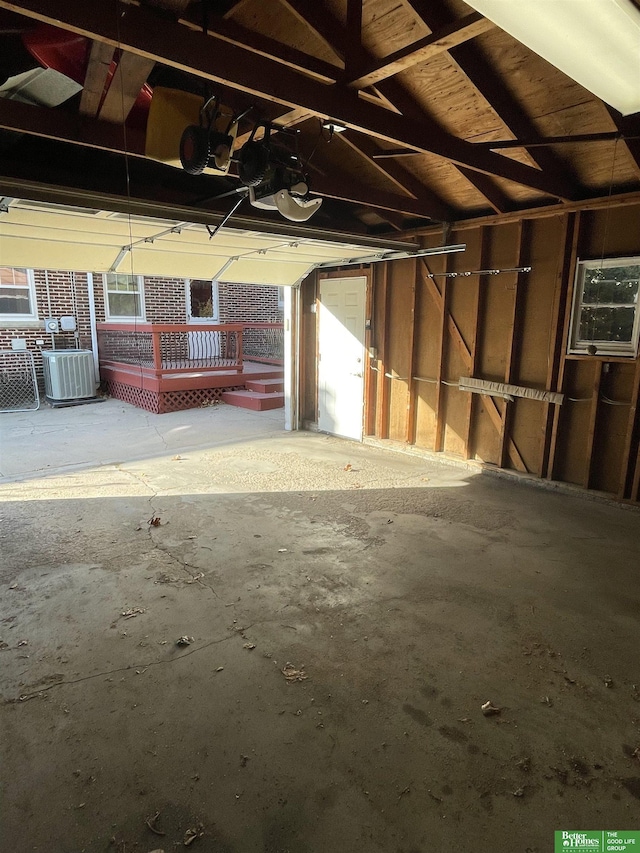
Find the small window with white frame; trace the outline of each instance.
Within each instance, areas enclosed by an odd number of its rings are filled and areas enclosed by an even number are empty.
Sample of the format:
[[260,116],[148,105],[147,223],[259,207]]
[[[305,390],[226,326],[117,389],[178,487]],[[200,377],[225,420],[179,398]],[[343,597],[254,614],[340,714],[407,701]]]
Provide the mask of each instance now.
[[219,322],[219,291],[218,282],[214,280],[186,279],[187,313],[190,322],[213,323]]
[[635,357],[638,352],[638,344],[640,332],[640,257],[579,261],[577,265],[575,291],[569,345],[569,354],[607,355]]
[[143,277],[116,273],[107,273],[103,275],[105,295],[105,312],[107,320],[144,320],[144,294]]
[[37,320],[38,317],[34,281],[32,269],[0,267],[0,320],[5,321],[28,321]]

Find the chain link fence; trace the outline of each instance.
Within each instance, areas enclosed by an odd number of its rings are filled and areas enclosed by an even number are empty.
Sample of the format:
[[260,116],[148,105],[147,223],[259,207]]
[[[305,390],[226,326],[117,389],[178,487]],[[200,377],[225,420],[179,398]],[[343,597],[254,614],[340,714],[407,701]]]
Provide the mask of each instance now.
[[40,405],[40,401],[33,356],[31,352],[25,351],[0,350],[0,412],[11,412],[37,410]]

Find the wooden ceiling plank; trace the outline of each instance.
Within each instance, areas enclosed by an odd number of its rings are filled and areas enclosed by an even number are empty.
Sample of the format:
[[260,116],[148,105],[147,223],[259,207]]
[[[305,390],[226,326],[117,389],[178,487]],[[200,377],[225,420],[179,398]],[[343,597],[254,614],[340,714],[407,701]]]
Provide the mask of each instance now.
[[[455,47],[449,54],[450,59],[481,95],[508,129],[512,132],[515,137],[531,138],[539,135],[535,125],[519,102],[511,93],[478,46],[468,42]],[[570,174],[567,166],[551,151],[542,149],[530,155],[540,168],[552,179],[570,183],[573,189],[567,194],[575,197],[580,194],[581,188],[577,186],[574,176]],[[436,31],[450,22],[450,17],[441,4],[435,4],[430,0],[406,0],[430,30]]]
[[[255,32],[230,19],[208,17],[206,30],[208,35],[223,40],[252,52],[272,59],[292,69],[306,74],[326,83],[335,82],[341,72],[339,68],[271,38]],[[182,16],[179,22],[192,29],[202,32],[202,21],[192,12]]]
[[382,164],[372,159],[376,144],[367,137],[359,135],[356,140],[350,132],[339,136],[340,141],[346,144],[363,157],[382,174],[393,182],[399,187],[424,203],[430,217],[438,221],[445,221],[449,222],[455,220],[455,212],[438,196],[426,187],[415,175],[393,162]]
[[[497,213],[505,212],[511,209],[511,202],[498,186],[494,183],[488,175],[475,171],[470,170],[459,164],[455,164],[457,169],[486,200],[490,207]],[[380,84],[381,91],[391,99],[404,115],[417,119],[420,113],[420,107],[399,83],[394,80],[386,80]]]
[[91,47],[88,65],[85,75],[84,86],[81,96],[79,111],[82,115],[96,116],[102,99],[110,66],[114,53],[114,46],[100,42],[93,42]]
[[252,0],[232,0],[230,7],[222,16],[226,19],[231,18],[244,7],[249,4]]
[[574,188],[560,176],[552,178],[538,170],[492,152],[475,151],[473,145],[448,133],[426,115],[419,121],[409,119],[405,116],[389,121],[389,112],[361,100],[356,93],[345,86],[327,86],[298,74],[274,61],[256,54],[250,63],[246,62],[246,51],[226,42],[218,42],[216,51],[211,51],[211,39],[205,34],[194,32],[136,6],[123,6],[115,1],[93,4],[77,0],[0,0],[0,8],[6,8],[101,41],[121,46],[127,51],[265,99],[292,107],[302,107],[322,118],[335,120],[351,128],[394,144],[415,148],[477,171],[498,176],[557,198],[569,199],[574,197]]
[[278,0],[291,11],[300,22],[309,30],[340,60],[345,62],[348,51],[348,45],[341,25],[340,30],[335,30],[328,21],[326,14],[317,0]]
[[397,51],[370,67],[356,78],[349,80],[349,85],[360,88],[375,84],[415,65],[427,61],[434,56],[442,52],[447,51],[493,28],[495,25],[476,11],[460,19],[453,21],[429,35]]
[[110,85],[99,112],[99,116],[103,121],[124,124],[143,86],[146,82],[155,64],[155,60],[127,52],[123,52]]

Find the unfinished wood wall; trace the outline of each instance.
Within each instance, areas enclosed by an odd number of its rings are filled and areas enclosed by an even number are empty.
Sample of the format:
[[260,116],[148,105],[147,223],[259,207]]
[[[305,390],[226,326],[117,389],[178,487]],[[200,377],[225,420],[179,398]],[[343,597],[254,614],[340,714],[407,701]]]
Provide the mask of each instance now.
[[[451,232],[450,242],[468,244],[464,253],[372,265],[369,344],[377,349],[371,362],[365,410],[365,434],[529,474],[567,482],[638,502],[640,498],[640,418],[637,413],[640,378],[640,360],[566,355],[576,259],[640,254],[640,204],[554,215],[481,226],[466,225]],[[316,281],[311,277],[303,287],[304,358],[302,392],[303,421],[316,421],[316,315],[309,311],[316,298]],[[463,375],[566,393],[568,399],[560,406],[518,397],[512,402],[460,391],[456,384]],[[429,278],[429,274],[518,267],[532,266],[531,272]]]

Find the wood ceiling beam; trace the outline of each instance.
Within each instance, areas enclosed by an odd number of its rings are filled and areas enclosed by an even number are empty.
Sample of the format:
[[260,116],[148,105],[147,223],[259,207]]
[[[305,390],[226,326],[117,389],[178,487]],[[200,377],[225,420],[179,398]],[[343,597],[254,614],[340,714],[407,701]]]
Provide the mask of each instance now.
[[125,149],[125,133],[122,125],[101,121],[95,118],[76,116],[63,110],[55,110],[3,98],[0,101],[0,128],[56,141],[68,142],[95,149],[138,157],[144,157],[145,145],[144,132],[127,127]]
[[403,214],[412,217],[434,218],[428,204],[419,199],[415,199],[409,196],[403,196],[361,184],[353,180],[350,175],[343,173],[337,174],[335,169],[328,169],[330,174],[313,181],[312,190],[313,194],[361,205],[367,207]]
[[[341,73],[341,68],[330,64],[268,37],[255,32],[239,24],[233,20],[220,17],[207,17],[206,22],[206,31],[208,35],[274,60],[294,70],[315,78],[325,83],[335,82]],[[180,23],[198,32],[204,31],[203,23],[194,12],[188,12],[180,18]]]
[[102,42],[93,42],[92,44],[81,97],[79,112],[83,115],[96,116],[101,102],[110,66],[114,53],[114,47]]
[[347,53],[345,57],[345,70],[347,77],[353,72],[360,62],[362,53],[362,22],[363,0],[347,0],[346,27],[346,39]]
[[97,4],[88,4],[82,0],[0,0],[0,7],[122,48],[127,51],[262,98],[291,107],[302,107],[322,118],[332,118],[348,127],[397,145],[403,145],[440,156],[455,163],[483,173],[496,175],[561,199],[574,198],[574,189],[562,176],[550,177],[538,170],[492,152],[475,152],[473,144],[452,136],[425,115],[420,122],[404,117],[390,121],[388,112],[360,99],[356,92],[341,86],[326,86],[298,74],[274,61],[256,54],[251,62],[246,62],[246,51],[226,42],[218,42],[216,50],[211,51],[211,37],[187,29],[164,19],[143,8],[120,4],[114,0]]
[[103,121],[124,124],[142,88],[146,82],[155,64],[155,60],[128,52],[122,52],[116,70],[99,112],[99,116]]
[[636,172],[640,175],[640,120],[637,113],[633,116],[623,116],[618,111],[611,107],[607,106],[608,112],[618,131],[625,137],[623,141],[632,159]]
[[[537,128],[515,96],[510,93],[507,83],[494,69],[479,46],[467,42],[452,49],[449,53],[450,59],[482,96],[504,124],[516,138],[531,138],[539,135]],[[581,193],[581,189],[566,165],[551,151],[541,149],[529,155],[550,179],[571,186],[568,195],[577,198]],[[405,0],[431,31],[436,31],[451,22],[451,17],[440,4],[435,4],[430,0]]]
[[330,50],[340,61],[345,62],[348,51],[348,44],[342,26],[337,31],[330,23],[321,4],[315,0],[280,0],[281,4],[288,8],[303,25],[318,38],[326,48]]
[[437,54],[447,51],[493,28],[494,24],[476,11],[458,20],[453,21],[429,35],[389,55],[383,60],[371,65],[356,77],[348,81],[352,87],[361,88],[372,85],[430,59]]
[[455,211],[438,196],[430,190],[413,174],[399,165],[393,162],[382,164],[375,161],[372,155],[376,149],[375,145],[370,138],[360,135],[356,138],[350,133],[339,135],[339,140],[365,159],[382,174],[402,190],[410,194],[424,204],[428,217],[438,221],[453,221],[456,217]]
[[514,205],[498,185],[487,176],[483,174],[469,170],[459,165],[458,170],[487,201],[491,208],[497,213],[506,213],[513,209]]
[[[301,108],[295,108],[271,120],[271,123],[279,127],[283,127],[288,128],[293,127],[313,117],[313,114],[308,111]],[[248,131],[236,137],[236,141],[234,150],[238,150],[247,142],[251,135],[252,131]],[[264,134],[263,128],[255,132],[254,139],[257,141],[263,138]]]
[[[86,117],[81,119],[63,111],[49,109],[6,99],[0,99],[0,128],[25,133],[47,139],[71,143],[108,152],[144,159],[144,134],[127,129],[126,146],[122,126]],[[378,190],[358,183],[345,173],[337,176],[333,168],[331,177],[322,176],[314,180],[313,194],[350,202],[364,206],[399,212],[410,216],[431,217],[428,207],[423,201]],[[179,170],[175,169],[177,175],[184,174]]]
[[[418,124],[423,124],[428,121],[433,132],[442,132],[442,128],[426,116],[422,108],[406,90],[396,80],[386,79],[374,89],[384,101],[386,106],[400,113],[406,118],[411,119]],[[466,169],[461,165],[453,163],[460,172],[485,199],[490,207],[497,213],[503,213],[511,210],[513,206],[510,200],[491,178],[488,174]],[[340,32],[342,26],[341,22],[325,9],[325,15],[328,19],[333,31]],[[363,57],[360,64],[365,64],[367,57],[363,50]],[[373,62],[372,58],[368,56],[368,61]]]
[[[485,199],[490,207],[498,214],[512,209],[512,205],[505,193],[498,187],[489,175],[467,169],[463,165],[453,163],[455,167],[463,176]],[[420,115],[420,107],[403,87],[396,80],[385,80],[379,86],[381,93],[393,99],[394,104],[399,108],[403,115],[413,118],[417,121]]]

